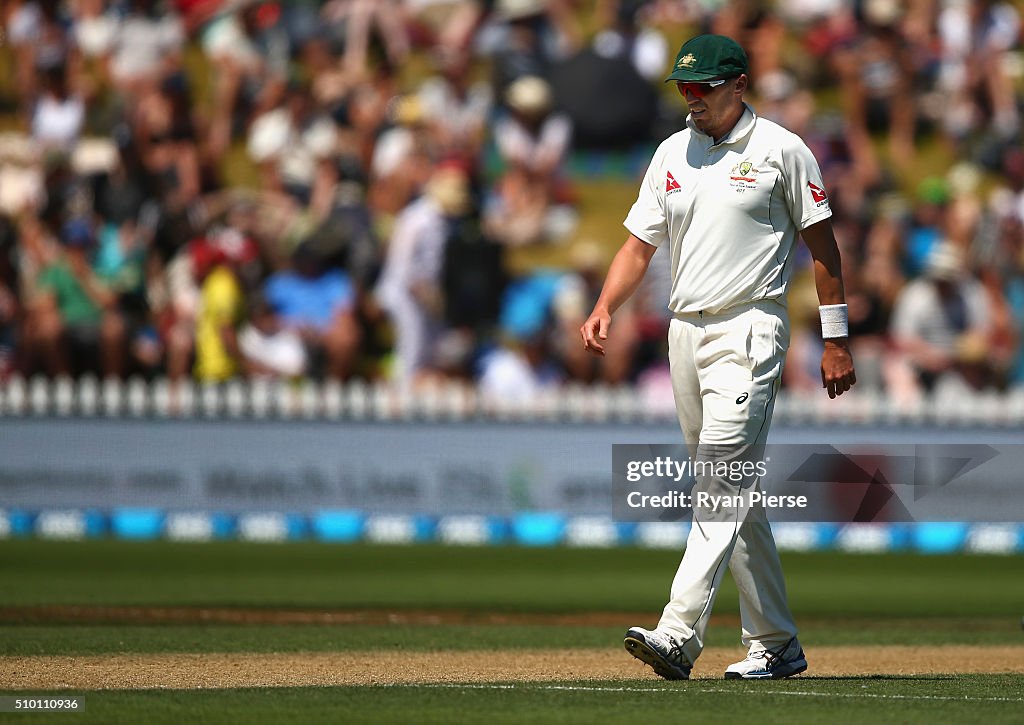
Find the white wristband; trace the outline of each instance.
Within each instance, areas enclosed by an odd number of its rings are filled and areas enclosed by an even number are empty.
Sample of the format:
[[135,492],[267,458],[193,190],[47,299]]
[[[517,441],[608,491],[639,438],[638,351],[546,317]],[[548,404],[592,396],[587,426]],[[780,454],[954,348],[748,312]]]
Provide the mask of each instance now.
[[849,333],[848,316],[848,309],[847,304],[841,304],[825,305],[819,306],[819,312],[823,339],[830,339],[848,337]]

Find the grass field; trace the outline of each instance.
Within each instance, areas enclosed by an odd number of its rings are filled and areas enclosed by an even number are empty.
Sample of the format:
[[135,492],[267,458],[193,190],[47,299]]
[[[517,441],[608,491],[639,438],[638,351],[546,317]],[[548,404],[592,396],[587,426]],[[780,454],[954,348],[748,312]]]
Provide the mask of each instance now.
[[804,554],[783,557],[791,597],[811,665],[807,675],[776,683],[738,683],[719,680],[722,665],[741,656],[735,589],[728,581],[718,599],[706,651],[689,683],[664,683],[625,654],[620,639],[627,625],[654,625],[680,554],[663,551],[282,544],[195,544],[0,540],[0,689],[8,693],[58,689],[87,694],[84,714],[32,715],[32,723],[72,719],[93,722],[267,721],[284,722],[596,722],[639,717],[731,722],[753,716],[769,722],[979,720],[1017,723],[1024,708],[1024,557]]

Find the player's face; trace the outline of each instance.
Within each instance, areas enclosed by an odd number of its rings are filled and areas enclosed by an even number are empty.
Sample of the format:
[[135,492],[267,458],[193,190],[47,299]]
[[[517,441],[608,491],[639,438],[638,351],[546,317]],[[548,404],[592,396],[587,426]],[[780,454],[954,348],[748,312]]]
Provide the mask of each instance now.
[[742,111],[742,94],[746,86],[746,75],[728,79],[721,83],[689,83],[677,82],[677,89],[688,105],[691,119],[698,130],[718,140],[729,131]]

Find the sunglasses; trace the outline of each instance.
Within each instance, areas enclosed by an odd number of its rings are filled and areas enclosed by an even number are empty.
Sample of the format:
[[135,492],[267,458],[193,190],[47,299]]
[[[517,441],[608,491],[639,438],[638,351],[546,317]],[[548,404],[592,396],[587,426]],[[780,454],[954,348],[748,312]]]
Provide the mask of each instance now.
[[684,96],[691,95],[697,98],[702,98],[709,94],[714,89],[726,83],[727,78],[706,82],[677,82],[677,87],[680,93]]

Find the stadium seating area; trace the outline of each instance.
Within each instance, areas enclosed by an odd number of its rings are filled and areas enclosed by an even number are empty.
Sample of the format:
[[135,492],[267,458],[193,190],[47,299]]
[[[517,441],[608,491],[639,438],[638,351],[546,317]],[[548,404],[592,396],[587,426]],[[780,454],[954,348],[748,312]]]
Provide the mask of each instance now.
[[[995,402],[971,408],[1002,421],[1019,421],[1024,368],[1024,158],[1021,142],[1020,6],[1010,2],[799,0],[709,2],[654,0],[175,0],[41,0],[4,3],[0,134],[0,373],[5,411],[80,410],[91,400],[160,414],[211,405],[226,413],[287,408],[265,390],[313,400],[318,412],[378,405],[378,390],[433,391],[439,411],[494,406],[533,411],[572,404],[584,385],[608,386],[588,406],[664,406],[667,261],[660,252],[639,296],[616,317],[614,354],[599,363],[583,355],[576,331],[597,295],[609,257],[625,235],[620,226],[582,235],[588,216],[624,218],[630,200],[593,204],[594,168],[615,169],[624,188],[633,188],[653,145],[682,125],[683,105],[661,81],[678,42],[699,30],[733,35],[751,52],[754,109],[801,134],[822,164],[842,252],[864,415],[873,420],[890,408],[940,417],[968,395]],[[791,298],[794,333],[785,383],[793,402],[818,391],[820,345],[812,284],[806,271],[797,278]],[[520,268],[511,257],[546,248],[557,264]]]

